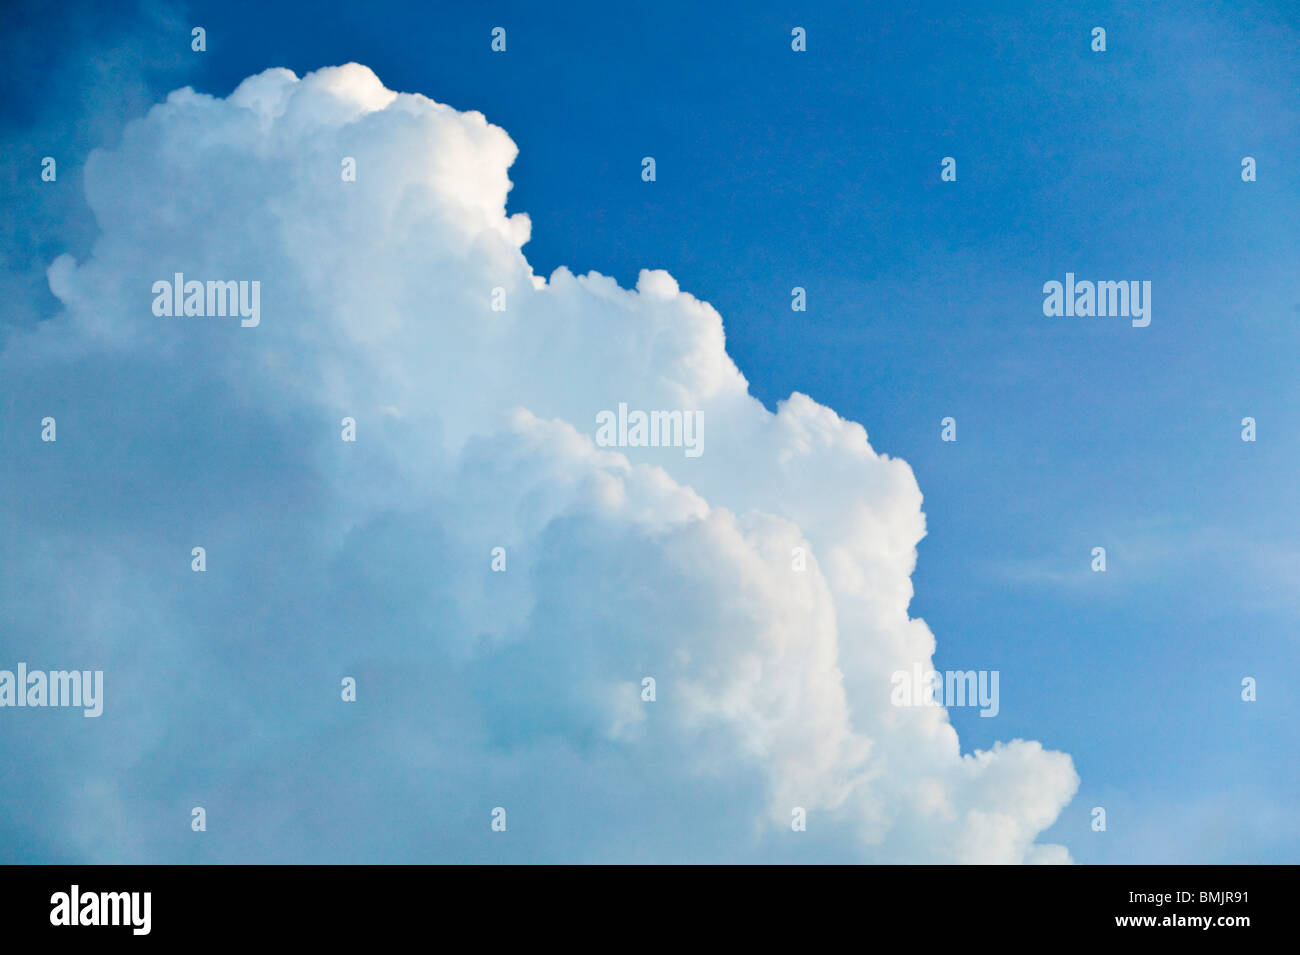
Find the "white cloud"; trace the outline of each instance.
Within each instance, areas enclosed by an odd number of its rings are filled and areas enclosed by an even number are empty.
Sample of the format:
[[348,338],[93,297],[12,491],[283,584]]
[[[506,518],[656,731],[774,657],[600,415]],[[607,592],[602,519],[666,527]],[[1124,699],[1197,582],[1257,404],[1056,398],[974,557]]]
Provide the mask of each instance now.
[[[643,271],[634,291],[598,274],[534,276],[522,252],[530,222],[505,210],[515,143],[482,116],[385,89],[369,69],[353,64],[304,76],[277,69],[249,78],[226,100],[179,90],[86,164],[86,193],[102,232],[89,259],[55,261],[49,281],[66,312],[0,355],[9,380],[67,409],[59,426],[60,469],[93,444],[103,486],[79,499],[98,558],[70,576],[141,582],[119,598],[128,611],[70,606],[59,624],[70,647],[92,626],[109,651],[105,740],[83,752],[92,773],[132,764],[166,776],[135,793],[93,781],[79,798],[104,805],[67,810],[58,839],[99,860],[177,859],[199,850],[223,859],[399,859],[423,846],[450,858],[484,858],[487,811],[513,792],[511,832],[519,859],[784,858],[795,838],[826,858],[890,861],[1069,861],[1064,848],[1033,843],[1073,795],[1078,781],[1069,757],[1020,740],[964,757],[945,710],[890,706],[890,673],[931,659],[935,637],[907,612],[924,514],[911,468],[872,449],[864,429],[798,393],[768,413],[726,353],[721,316],[662,271]],[[191,278],[260,280],[262,324],[152,315],[150,285],[177,272]],[[594,415],[622,402],[633,408],[702,410],[707,441],[698,459],[671,448],[597,448]],[[210,801],[242,834],[201,849],[147,816]],[[158,569],[203,538],[212,570],[200,581]],[[331,688],[344,672],[358,676],[359,701],[350,712]],[[36,640],[40,607],[18,613],[17,635]],[[510,555],[506,574],[489,571],[489,552],[500,544]],[[790,833],[791,807],[809,809],[809,832]],[[355,446],[338,440],[343,415],[358,420]],[[20,533],[59,535],[37,512]],[[342,825],[356,835],[346,847],[318,835]],[[640,702],[640,679],[655,676],[658,700]],[[340,181],[342,157],[357,158],[357,182]],[[808,548],[808,571],[791,571],[793,547]],[[506,289],[506,311],[490,308],[495,287]],[[188,731],[212,749],[198,757]]]

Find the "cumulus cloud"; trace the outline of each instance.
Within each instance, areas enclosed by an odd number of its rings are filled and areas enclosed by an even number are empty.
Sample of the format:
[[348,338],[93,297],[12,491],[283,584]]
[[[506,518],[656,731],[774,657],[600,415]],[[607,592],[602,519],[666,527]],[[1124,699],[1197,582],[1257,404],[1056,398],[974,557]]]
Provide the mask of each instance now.
[[[643,271],[634,290],[596,273],[535,276],[522,251],[531,223],[506,211],[515,143],[481,115],[386,89],[369,69],[352,63],[302,77],[278,68],[247,79],[225,100],[180,89],[85,164],[85,193],[101,233],[86,259],[58,258],[48,271],[62,314],[8,343],[0,362],[11,409],[5,443],[15,449],[3,507],[14,545],[0,556],[10,622],[3,649],[35,666],[103,666],[107,697],[102,719],[61,721],[56,712],[10,711],[0,728],[25,784],[4,788],[11,836],[41,858],[104,861],[730,861],[1068,862],[1063,847],[1035,844],[1078,786],[1070,758],[1021,739],[964,756],[945,709],[891,706],[891,673],[930,663],[935,637],[908,613],[917,545],[925,531],[921,494],[908,464],[873,451],[864,428],[797,392],[769,413],[726,353],[722,317],[663,271]],[[188,278],[261,281],[261,323],[154,316],[152,284],[180,272]],[[619,407],[701,411],[705,449],[597,446],[596,414]],[[56,416],[59,441],[42,445],[34,421]],[[210,831],[191,833],[189,809],[206,807]],[[207,547],[208,572],[190,572],[190,547]],[[507,807],[508,832],[489,832],[492,807]],[[339,680],[357,677],[358,702],[340,702]],[[793,807],[808,810],[808,832],[791,832]],[[506,548],[507,572],[491,571],[491,548]],[[356,419],[357,441],[340,441],[342,418]],[[644,676],[656,679],[657,700],[641,701]],[[356,181],[341,180],[343,157],[355,158]],[[793,549],[806,549],[807,570],[792,569]]]

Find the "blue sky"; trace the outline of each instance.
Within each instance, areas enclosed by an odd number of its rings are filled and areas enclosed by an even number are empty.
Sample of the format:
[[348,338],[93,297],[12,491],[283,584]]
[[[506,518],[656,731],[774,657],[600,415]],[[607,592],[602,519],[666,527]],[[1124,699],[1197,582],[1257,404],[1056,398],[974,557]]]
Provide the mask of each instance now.
[[[241,3],[148,6],[120,19],[75,6],[66,29],[41,18],[4,27],[4,55],[13,68],[3,121],[6,208],[3,335],[58,313],[44,270],[59,253],[88,254],[96,229],[80,195],[80,167],[91,146],[116,144],[122,124],[181,85],[224,97],[245,77],[276,65],[299,73],[353,61],[369,66],[390,90],[417,91],[503,127],[518,146],[507,211],[528,213],[534,228],[524,252],[536,272],[598,270],[630,288],[643,268],[664,269],[723,316],[729,354],[767,407],[798,390],[864,426],[876,451],[908,461],[923,495],[928,534],[920,544],[911,611],[936,634],[936,667],[1001,670],[1000,718],[952,710],[964,753],[1019,736],[1071,754],[1081,784],[1045,840],[1065,844],[1077,862],[1297,862],[1297,702],[1300,524],[1294,481],[1300,459],[1300,394],[1295,373],[1300,315],[1300,180],[1297,171],[1300,10],[1282,3],[1190,3],[916,4],[755,4],[710,12],[693,3],[619,9],[582,3],[555,10],[532,4],[361,4],[325,15],[317,5]],[[1043,317],[1041,285],[1069,271],[1082,278],[1151,280],[1152,322]],[[33,172],[44,154],[60,155],[60,191],[43,189]],[[4,855],[31,860],[59,850],[20,845],[16,828]],[[208,52],[188,52],[189,26],[207,28]],[[508,53],[489,51],[489,31],[507,27]],[[808,52],[790,52],[791,27],[807,28]],[[958,182],[940,182],[941,157],[957,158]],[[1089,809],[1107,807],[1108,831],[1091,832]],[[1107,547],[1107,573],[1090,572],[1092,547]],[[791,287],[807,288],[808,312],[790,311]],[[957,419],[958,442],[940,442],[940,419]],[[640,181],[640,158],[656,157],[657,182]],[[1241,157],[1257,159],[1258,182],[1241,182]],[[1089,50],[1091,27],[1107,29],[1106,53]],[[1242,703],[1240,681],[1258,679],[1258,701]],[[1240,440],[1242,417],[1259,422],[1256,443]],[[0,798],[21,801],[10,777]]]

